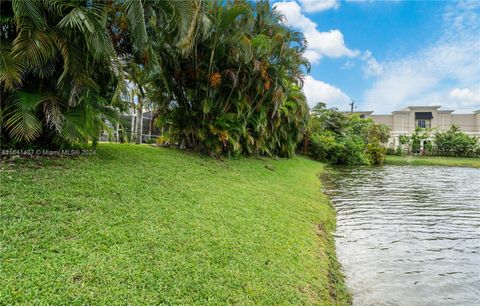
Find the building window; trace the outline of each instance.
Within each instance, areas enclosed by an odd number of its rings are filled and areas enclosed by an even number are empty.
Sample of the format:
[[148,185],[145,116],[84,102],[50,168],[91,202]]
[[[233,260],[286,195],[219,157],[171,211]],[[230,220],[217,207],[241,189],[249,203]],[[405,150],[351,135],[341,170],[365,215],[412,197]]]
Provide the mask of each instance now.
[[416,127],[419,128],[431,128],[431,120],[433,117],[431,112],[415,112],[415,119]]
[[429,119],[417,119],[416,122],[416,126],[420,128],[431,128],[431,120]]
[[362,114],[361,113],[360,118],[365,119],[366,118],[364,114]]

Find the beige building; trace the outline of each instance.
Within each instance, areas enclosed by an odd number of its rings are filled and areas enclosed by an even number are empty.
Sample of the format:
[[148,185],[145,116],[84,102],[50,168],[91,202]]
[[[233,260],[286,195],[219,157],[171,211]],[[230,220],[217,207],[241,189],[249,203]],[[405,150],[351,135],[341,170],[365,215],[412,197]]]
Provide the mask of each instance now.
[[417,127],[424,128],[430,128],[434,131],[441,131],[448,130],[453,125],[459,126],[461,131],[472,136],[480,137],[480,109],[470,114],[454,114],[452,110],[444,110],[439,106],[410,106],[404,109],[392,112],[390,115],[374,115],[372,111],[360,111],[354,112],[364,118],[372,118],[375,122],[382,123],[390,127],[391,133],[391,138],[390,143],[396,145],[399,135],[411,135]]

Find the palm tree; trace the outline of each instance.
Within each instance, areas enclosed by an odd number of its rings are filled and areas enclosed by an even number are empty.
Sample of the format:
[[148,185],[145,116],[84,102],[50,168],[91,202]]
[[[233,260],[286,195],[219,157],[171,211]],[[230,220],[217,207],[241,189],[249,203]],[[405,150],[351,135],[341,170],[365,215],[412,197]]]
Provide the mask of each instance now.
[[171,71],[173,76],[167,83],[173,94],[172,102],[166,115],[178,137],[178,141],[191,148],[213,154],[267,154],[292,155],[306,123],[307,106],[303,95],[300,90],[304,72],[308,70],[308,62],[303,56],[305,41],[301,34],[292,30],[281,23],[282,16],[272,9],[267,1],[260,1],[255,4],[245,1],[212,1],[203,6],[203,14],[208,19],[202,18],[197,24],[197,34],[192,52],[186,57],[170,48],[159,48],[166,71]]
[[168,32],[177,35],[176,44],[186,51],[191,48],[192,24],[199,3],[190,1],[136,0],[114,1],[76,1],[42,0],[31,1],[17,0],[2,0],[1,12],[0,63],[0,91],[1,137],[4,142],[41,142],[47,145],[80,143],[96,138],[99,132],[106,127],[105,120],[115,121],[118,117],[117,111],[124,109],[126,105],[120,97],[125,90],[124,67],[126,63],[132,62],[142,66],[150,74],[154,71],[161,72],[160,61],[153,50],[156,42],[149,33]]
[[2,139],[11,142],[40,142],[52,145],[74,144],[94,140],[101,130],[106,128],[105,120],[118,121],[117,113],[129,106],[121,99],[128,83],[133,84],[137,92],[135,135],[137,143],[141,143],[143,107],[148,103],[156,103],[156,112],[169,127],[177,141],[188,147],[211,154],[245,154],[292,155],[306,127],[307,106],[301,90],[303,75],[309,70],[308,62],[303,56],[306,44],[302,34],[294,31],[282,23],[282,16],[265,0],[252,3],[245,0],[225,1],[174,1],[153,0],[75,1],[43,0],[33,1],[12,0],[2,3],[0,69],[1,121]]
[[0,80],[2,84],[1,102],[3,125],[8,134],[1,136],[17,142],[29,142],[40,138],[51,143],[78,143],[96,136],[105,125],[104,121],[107,117],[113,120],[120,94],[123,89],[122,75],[115,66],[114,58],[115,52],[106,28],[108,5],[98,1],[84,2],[43,0],[33,1],[12,0],[2,3],[2,13],[8,16],[4,21],[0,47]]
[[152,0],[146,1],[126,0],[123,4],[127,21],[131,30],[131,52],[124,52],[120,53],[123,64],[123,68],[129,80],[134,84],[138,91],[136,108],[135,143],[142,143],[143,110],[146,97],[146,87],[149,83],[159,79],[165,82],[170,76],[162,66],[162,54],[158,54],[156,50],[165,48],[165,41],[167,36],[172,44],[167,47],[178,49],[182,54],[190,51],[193,45],[197,20],[201,17],[202,1],[176,1]]

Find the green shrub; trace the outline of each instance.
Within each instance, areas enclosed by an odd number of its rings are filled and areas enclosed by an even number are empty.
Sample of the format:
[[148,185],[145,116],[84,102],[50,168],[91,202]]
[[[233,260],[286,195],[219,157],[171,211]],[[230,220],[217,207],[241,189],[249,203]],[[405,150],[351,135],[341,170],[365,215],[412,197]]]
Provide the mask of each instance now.
[[380,165],[384,163],[385,157],[385,149],[378,141],[371,143],[367,144],[365,149],[365,153],[370,165]]
[[[303,152],[307,151],[309,155],[316,159],[333,164],[358,165],[381,163],[385,154],[385,150],[381,144],[388,142],[389,132],[389,128],[381,124],[377,124],[371,119],[365,119],[355,115],[349,116],[335,109],[327,109],[325,103],[319,103],[312,109],[307,130],[302,145]],[[366,151],[366,145],[370,143],[374,144]]]
[[310,155],[314,158],[321,161],[327,161],[328,158],[336,148],[337,144],[334,134],[329,132],[314,134],[311,136]]
[[386,150],[386,154],[389,155],[395,155],[397,154],[397,150],[393,147],[388,147]]
[[330,161],[332,164],[355,165],[365,165],[369,163],[367,158],[364,153],[365,145],[363,141],[360,137],[356,136],[351,136],[340,139],[338,144],[331,157]]
[[466,157],[471,156],[479,156],[480,145],[477,138],[468,135],[460,131],[458,126],[452,126],[448,131],[436,133],[434,138],[435,146],[435,155],[448,156]]
[[404,156],[405,154],[405,150],[403,149],[401,144],[400,143],[397,147],[394,155],[400,156]]
[[340,137],[336,138],[332,132],[324,132],[324,133],[312,135],[311,140],[310,152],[312,157],[318,160],[333,164],[356,165],[361,165],[369,163],[368,159],[364,153],[364,144],[361,138],[357,136]]
[[163,136],[158,136],[155,140],[156,144],[163,145],[169,143],[170,143],[170,139],[166,136],[165,135]]

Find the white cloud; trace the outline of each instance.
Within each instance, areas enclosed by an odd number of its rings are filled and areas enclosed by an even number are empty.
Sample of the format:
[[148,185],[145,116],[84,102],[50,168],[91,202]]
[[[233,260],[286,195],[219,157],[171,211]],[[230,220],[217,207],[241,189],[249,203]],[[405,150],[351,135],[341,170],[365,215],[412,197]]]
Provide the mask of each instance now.
[[306,96],[309,106],[311,107],[315,106],[319,102],[326,102],[328,107],[337,107],[342,109],[346,107],[351,100],[346,94],[336,87],[321,81],[315,79],[311,76],[306,76],[304,81],[304,85],[303,90]]
[[308,47],[305,56],[310,60],[312,64],[318,63],[322,57],[326,56],[329,57],[337,58],[345,56],[350,57],[358,56],[359,51],[349,49],[345,44],[343,35],[340,31],[335,29],[325,32],[317,31],[317,24],[301,13],[301,8],[296,1],[289,1],[287,2],[279,2],[274,4],[274,7],[285,15],[288,24],[296,28],[301,30],[304,34],[308,42]]
[[362,60],[365,61],[365,65],[361,68],[366,76],[378,76],[382,74],[383,70],[383,66],[373,57],[371,52],[368,50],[366,51],[365,51],[362,57]]
[[355,63],[351,61],[348,61],[344,63],[340,68],[342,70],[350,69],[354,67],[355,67]]
[[311,50],[307,49],[304,53],[304,56],[308,59],[311,64],[318,63],[320,60],[322,56],[318,52]]
[[[374,83],[364,94],[365,107],[380,113],[387,113],[411,105],[428,105],[437,104],[463,111],[467,111],[480,108],[477,90],[470,89],[480,87],[480,64],[479,13],[474,11],[480,7],[479,1],[475,6],[470,2],[463,3],[459,2],[450,6],[444,16],[444,24],[442,36],[435,44],[428,46],[414,54],[395,61],[379,63],[382,72]],[[367,70],[375,66],[369,65],[367,60]]]
[[300,0],[300,2],[304,11],[309,12],[309,13],[322,11],[330,9],[336,9],[340,6],[338,1],[336,0]]
[[480,102],[480,90],[476,90],[476,92],[468,88],[455,88],[449,92],[449,97],[453,100],[457,101],[462,105],[472,105],[479,104]]
[[[346,0],[346,2],[356,3],[363,4],[369,3],[370,4],[377,2],[379,1],[377,0]],[[400,2],[403,0],[387,0],[390,2]]]

